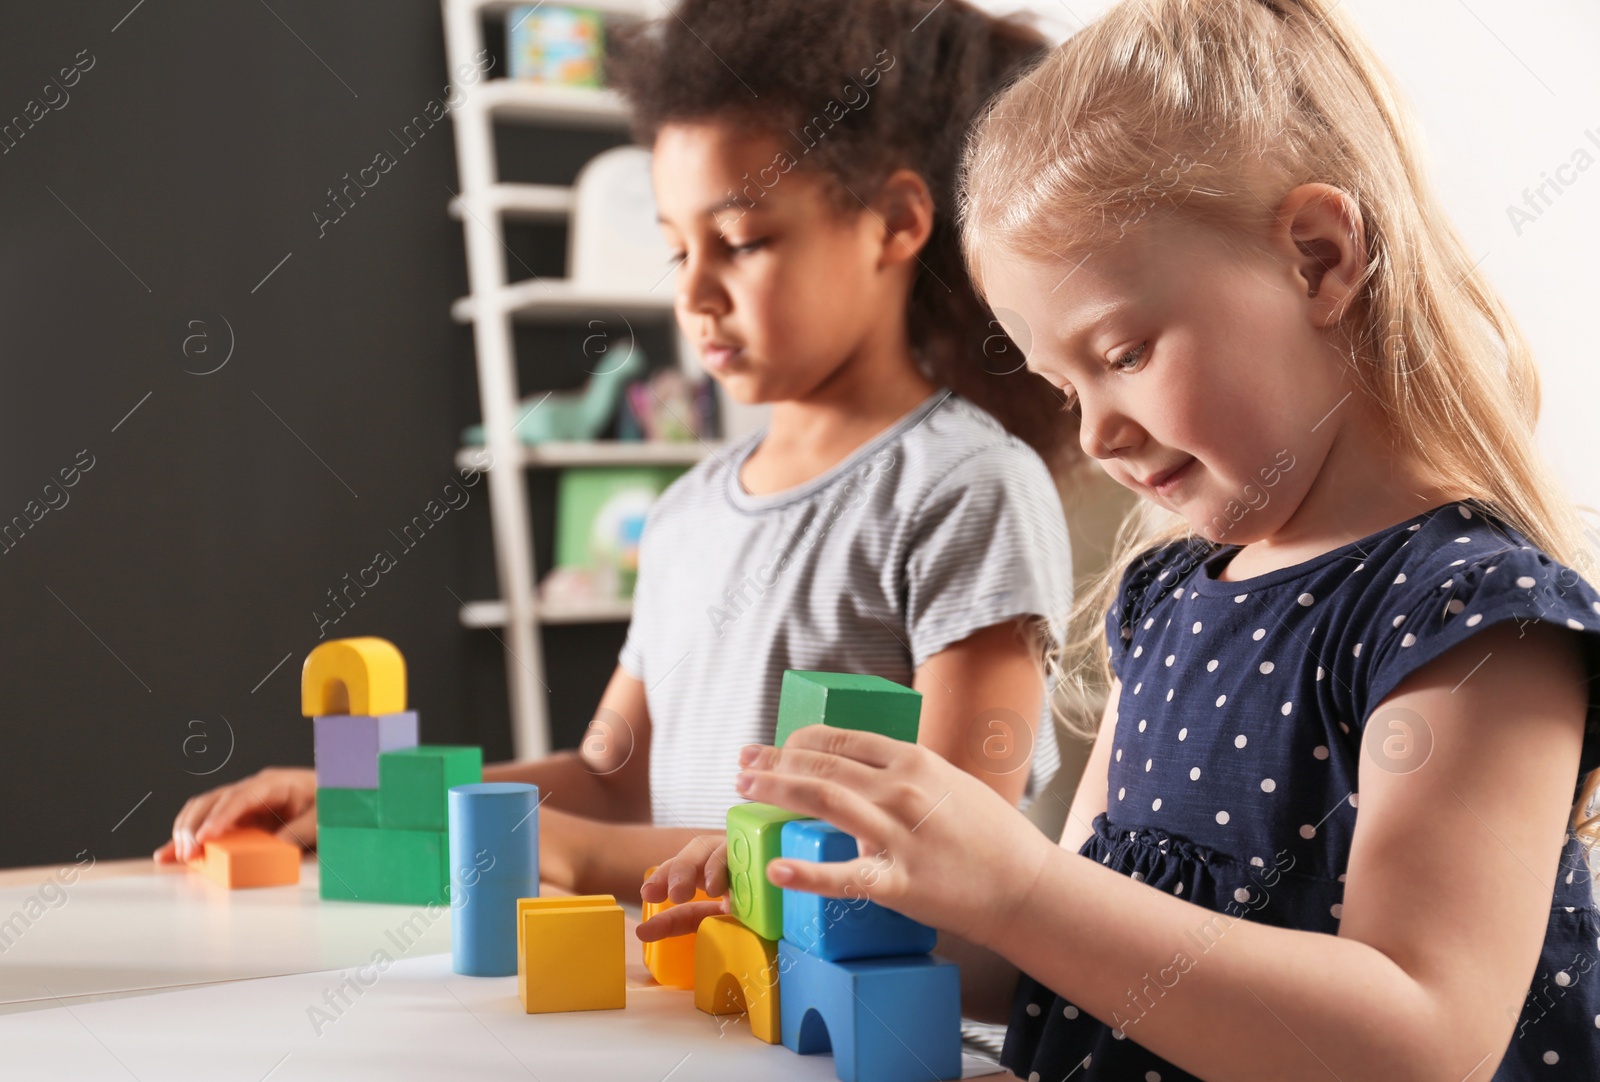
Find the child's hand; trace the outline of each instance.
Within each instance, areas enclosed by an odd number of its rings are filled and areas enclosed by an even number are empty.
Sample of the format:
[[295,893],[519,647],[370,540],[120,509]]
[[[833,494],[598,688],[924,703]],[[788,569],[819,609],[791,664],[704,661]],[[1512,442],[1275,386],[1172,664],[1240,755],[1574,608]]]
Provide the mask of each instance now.
[[1028,893],[1057,847],[991,787],[924,747],[872,733],[815,725],[792,732],[784,748],[748,746],[740,754],[739,791],[751,800],[769,803],[826,821],[856,838],[861,856],[851,861],[823,863],[778,858],[767,865],[768,880],[778,886],[839,898],[866,898],[985,947],[1006,924],[1016,903]]
[[[676,904],[640,924],[635,932],[641,941],[647,942],[695,932],[704,917],[729,912],[726,842],[724,834],[708,834],[691,840],[680,853],[661,864],[642,884],[640,893],[642,901],[655,903],[670,900]],[[698,888],[718,900],[691,902]]]
[[315,770],[308,768],[267,768],[250,777],[191,798],[175,818],[172,838],[153,854],[156,863],[184,862],[201,854],[204,842],[238,827],[256,826],[310,849],[316,838],[315,804],[316,788]]

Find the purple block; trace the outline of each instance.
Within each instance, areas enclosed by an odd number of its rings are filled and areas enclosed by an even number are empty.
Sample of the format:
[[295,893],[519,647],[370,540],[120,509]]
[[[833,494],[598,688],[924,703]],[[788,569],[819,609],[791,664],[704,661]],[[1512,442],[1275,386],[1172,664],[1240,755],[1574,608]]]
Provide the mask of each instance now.
[[344,788],[375,789],[379,787],[378,756],[380,752],[412,748],[419,745],[418,717],[414,710],[378,716],[342,715],[318,716],[314,718],[314,750],[317,787],[322,788]]

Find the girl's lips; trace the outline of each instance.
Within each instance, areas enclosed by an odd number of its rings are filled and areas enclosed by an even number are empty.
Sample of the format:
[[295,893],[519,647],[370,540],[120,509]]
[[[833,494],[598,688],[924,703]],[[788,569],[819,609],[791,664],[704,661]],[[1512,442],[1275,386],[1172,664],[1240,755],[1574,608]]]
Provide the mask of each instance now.
[[1167,495],[1183,482],[1190,472],[1197,459],[1191,459],[1151,487],[1156,494],[1163,496]]
[[703,360],[708,368],[718,371],[723,371],[729,368],[736,357],[742,353],[742,349],[737,347],[719,346],[706,346],[703,352]]

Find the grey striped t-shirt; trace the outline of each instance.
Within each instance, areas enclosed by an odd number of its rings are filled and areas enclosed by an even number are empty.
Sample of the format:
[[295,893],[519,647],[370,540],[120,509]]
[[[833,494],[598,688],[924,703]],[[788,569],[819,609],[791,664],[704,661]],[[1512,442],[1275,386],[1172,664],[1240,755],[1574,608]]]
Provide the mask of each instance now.
[[[759,431],[701,463],[673,484],[652,507],[641,540],[633,616],[618,662],[645,685],[652,729],[649,753],[653,818],[657,825],[721,828],[728,808],[743,801],[733,786],[741,746],[773,741],[782,671],[789,669],[867,673],[909,686],[923,661],[983,628],[1026,615],[1044,616],[1056,641],[1071,603],[1071,557],[1063,509],[1052,478],[1039,456],[971,402],[941,390],[833,468],[802,485],[764,496],[747,493],[738,479],[739,468],[765,434]],[[1024,805],[1047,784],[1060,762],[1046,695]]]

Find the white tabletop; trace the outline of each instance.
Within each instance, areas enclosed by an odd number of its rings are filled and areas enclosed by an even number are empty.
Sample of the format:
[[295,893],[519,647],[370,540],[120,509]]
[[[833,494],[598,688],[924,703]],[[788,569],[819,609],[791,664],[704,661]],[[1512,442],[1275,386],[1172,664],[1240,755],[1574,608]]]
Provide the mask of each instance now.
[[[714,1018],[693,1008],[692,993],[658,986],[644,969],[632,912],[628,920],[627,1006],[622,1010],[525,1015],[513,979],[461,977],[450,970],[448,910],[317,900],[315,863],[307,862],[300,886],[227,892],[193,875],[136,865],[141,874],[81,881],[42,896],[52,872],[6,873],[0,891],[0,922],[18,912],[39,914],[17,933],[0,930],[0,1061],[6,1078],[183,1080],[442,1079],[633,1080],[834,1079],[832,1056],[801,1056],[753,1038],[743,1018]],[[966,1077],[994,1074],[993,1065],[968,1055]]]

